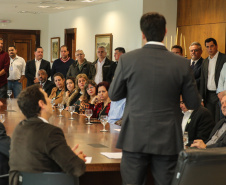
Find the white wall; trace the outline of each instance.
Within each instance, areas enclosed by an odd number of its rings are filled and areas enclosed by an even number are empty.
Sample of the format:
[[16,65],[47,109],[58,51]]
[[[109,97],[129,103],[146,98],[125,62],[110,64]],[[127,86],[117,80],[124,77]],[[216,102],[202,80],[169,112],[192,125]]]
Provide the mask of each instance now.
[[167,24],[166,26],[167,28],[167,35],[166,33],[167,41],[167,48],[170,49],[171,38],[171,34],[173,37],[173,41],[172,45],[174,45],[174,39],[176,36],[177,17],[177,0],[143,0],[143,11],[144,13],[151,12],[158,12],[161,14],[165,16]]
[[49,38],[54,37],[60,37],[60,45],[64,45],[64,28],[77,28],[77,49],[83,49],[86,55],[87,60],[94,61],[95,55],[95,34],[113,33],[113,49],[120,46],[125,48],[127,52],[128,51],[141,47],[142,44],[141,39],[141,34],[139,26],[139,22],[140,18],[143,13],[143,0],[120,0],[118,1],[89,7],[70,11],[52,14],[49,17]]
[[49,59],[49,44],[48,39],[49,41],[48,32],[49,32],[48,28],[48,19],[49,15],[45,14],[27,14],[11,13],[11,12],[7,14],[2,14],[1,12],[1,19],[5,19],[10,20],[13,22],[6,24],[8,25],[4,26],[1,23],[0,25],[0,29],[15,29],[34,30],[41,30],[40,41],[41,45],[44,49],[44,57],[45,59]]

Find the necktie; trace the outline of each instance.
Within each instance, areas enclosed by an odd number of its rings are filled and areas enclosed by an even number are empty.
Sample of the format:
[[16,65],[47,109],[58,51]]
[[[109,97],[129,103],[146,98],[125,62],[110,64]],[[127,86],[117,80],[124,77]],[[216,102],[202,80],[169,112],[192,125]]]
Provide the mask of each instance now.
[[193,69],[195,65],[195,61],[193,61],[191,67]]

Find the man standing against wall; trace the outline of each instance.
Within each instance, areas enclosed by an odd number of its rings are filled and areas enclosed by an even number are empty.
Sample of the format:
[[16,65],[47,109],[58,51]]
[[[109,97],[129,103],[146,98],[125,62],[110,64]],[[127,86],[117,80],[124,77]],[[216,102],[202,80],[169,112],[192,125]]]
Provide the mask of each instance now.
[[42,47],[38,47],[35,49],[34,56],[35,54],[35,59],[27,62],[26,65],[25,71],[25,75],[27,79],[27,86],[34,85],[32,84],[39,83],[38,77],[38,73],[39,69],[43,69],[47,72],[48,76],[48,78],[51,74],[50,65],[49,61],[44,60],[43,57],[43,49]]
[[12,91],[15,99],[18,96],[22,89],[22,84],[23,80],[25,77],[25,68],[26,64],[25,60],[21,57],[17,56],[17,50],[15,46],[9,46],[8,51],[10,58],[9,76],[8,79],[8,89]]
[[202,53],[202,49],[201,44],[197,42],[193,42],[190,46],[189,48],[190,52],[191,59],[190,61],[190,65],[194,75],[194,79],[195,78],[198,90],[200,89],[200,82],[201,72],[201,68],[203,60],[202,56],[201,58]]
[[95,75],[95,69],[93,64],[85,59],[85,55],[83,51],[84,50],[78,50],[75,52],[76,60],[73,64],[72,62],[72,64],[69,68],[68,72],[67,73],[67,77],[70,76],[76,77],[79,74],[86,74],[89,79],[92,80],[93,80],[93,79]]
[[113,79],[114,75],[119,59],[121,55],[125,53],[125,49],[122,47],[117,47],[115,50],[114,56],[115,58],[115,62],[112,63],[109,70],[107,77],[107,80],[110,84]]
[[69,54],[68,47],[66,45],[62,45],[60,48],[60,50],[61,58],[55,60],[52,67],[52,80],[54,75],[54,74],[58,72],[62,73],[66,79],[67,73],[68,71],[70,66],[72,66],[70,65],[76,62],[68,56]]
[[185,58],[176,55],[168,51],[162,43],[166,32],[166,22],[165,17],[157,13],[147,13],[142,16],[140,23],[143,38],[145,45],[143,48],[135,50],[121,56],[116,70],[114,79],[111,84],[109,92],[110,100],[117,101],[126,97],[126,104],[122,122],[122,126],[117,145],[117,147],[122,149],[123,153],[121,164],[121,173],[124,185],[133,184],[140,185],[144,183],[146,176],[149,163],[155,181],[155,185],[170,185],[173,177],[176,165],[178,154],[183,148],[182,133],[181,123],[182,119],[180,107],[180,96],[181,92],[184,101],[189,109],[195,109],[199,107],[201,102],[195,82],[191,72],[189,64]]
[[201,96],[202,96],[205,107],[211,112],[214,118],[215,123],[217,123],[220,119],[220,108],[218,104],[219,99],[216,93],[217,88],[221,70],[222,70],[223,66],[226,61],[226,55],[225,55],[218,51],[218,46],[216,40],[213,38],[209,38],[205,40],[205,44],[207,51],[209,55],[203,62],[201,70],[200,91]]
[[93,63],[95,66],[96,71],[95,80],[96,84],[98,84],[103,81],[107,81],[107,75],[109,71],[110,67],[110,65],[114,62],[110,60],[106,57],[107,53],[106,48],[102,46],[101,46],[99,47],[98,47],[97,51],[97,55],[98,59]]
[[10,61],[8,53],[7,54],[4,50],[3,52],[3,40],[4,39],[0,38],[0,98],[7,98],[7,78],[9,70],[9,65]]

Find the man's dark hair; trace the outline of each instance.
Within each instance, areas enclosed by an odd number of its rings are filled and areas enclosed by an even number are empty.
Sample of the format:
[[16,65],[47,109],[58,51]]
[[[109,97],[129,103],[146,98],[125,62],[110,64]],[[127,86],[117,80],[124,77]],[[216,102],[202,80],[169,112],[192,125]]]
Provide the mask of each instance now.
[[171,50],[174,48],[180,49],[181,55],[183,52],[183,50],[181,46],[179,45],[176,45],[172,46]]
[[125,49],[122,47],[118,47],[114,50],[116,51],[117,50],[121,53],[126,53]]
[[39,46],[35,48],[35,52],[39,49],[44,49],[40,46]]
[[2,40],[3,42],[3,38],[0,38],[0,40]]
[[16,46],[12,45],[11,44],[8,48],[13,47],[16,51]]
[[140,22],[140,26],[141,30],[145,36],[148,42],[149,41],[155,41],[162,42],[164,38],[166,29],[166,21],[164,16],[154,12],[149,12],[151,13],[147,13],[142,16]]
[[64,45],[63,44],[60,48],[60,49],[64,47],[66,47],[66,48],[68,52],[68,46]]
[[207,38],[205,41],[205,47],[207,42],[208,43],[212,41],[213,41],[213,42],[217,47],[217,41],[213,38]]
[[104,81],[102,82],[101,82],[97,85],[96,90],[96,94],[98,94],[98,88],[102,86],[104,86],[108,92],[108,90],[110,85],[108,82]]
[[39,84],[35,84],[35,85],[30,86],[26,88],[19,94],[17,102],[19,107],[22,112],[26,117],[26,118],[37,117],[40,113],[41,109],[38,104],[39,100],[42,100],[45,104],[47,103],[45,99],[44,95],[40,90],[40,86]]

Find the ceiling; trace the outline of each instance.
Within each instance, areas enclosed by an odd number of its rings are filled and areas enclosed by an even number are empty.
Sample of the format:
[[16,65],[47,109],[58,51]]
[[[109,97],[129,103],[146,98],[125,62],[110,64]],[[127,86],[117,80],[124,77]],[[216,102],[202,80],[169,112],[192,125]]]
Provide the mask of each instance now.
[[3,13],[7,13],[11,12],[16,13],[40,14],[44,14],[42,13],[48,14],[66,11],[68,10],[77,9],[90,6],[106,3],[115,1],[117,0],[0,0],[0,10],[1,14]]

